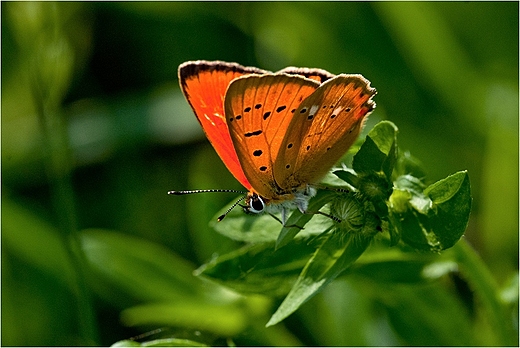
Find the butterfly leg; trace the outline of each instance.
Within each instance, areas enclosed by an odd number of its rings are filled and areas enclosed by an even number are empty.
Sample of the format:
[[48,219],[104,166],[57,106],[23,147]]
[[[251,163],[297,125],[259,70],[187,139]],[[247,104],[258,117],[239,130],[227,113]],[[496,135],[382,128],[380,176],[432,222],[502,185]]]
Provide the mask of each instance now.
[[301,214],[313,214],[311,215],[317,214],[325,216],[338,223],[341,223],[342,221],[341,219],[335,216],[319,211],[320,210],[313,212],[307,211],[303,211],[299,210],[303,213]]
[[275,215],[271,213],[268,214],[271,216],[281,224],[284,225],[284,224],[281,219],[280,219]]
[[[286,225],[287,220],[286,215],[285,217],[282,209],[282,220],[280,219],[276,216],[274,214],[270,213],[268,214],[270,215],[276,220],[285,228],[290,228],[295,227],[300,229],[304,229],[304,227],[299,226],[295,224],[291,225]],[[285,223],[283,220],[283,219],[285,219]]]
[[319,211],[315,212],[310,214],[319,214],[327,217],[338,223],[341,223],[342,221],[341,219],[335,216]]
[[282,217],[282,224],[285,226],[286,223],[288,218],[288,213],[286,208],[284,207],[282,207],[281,215]]

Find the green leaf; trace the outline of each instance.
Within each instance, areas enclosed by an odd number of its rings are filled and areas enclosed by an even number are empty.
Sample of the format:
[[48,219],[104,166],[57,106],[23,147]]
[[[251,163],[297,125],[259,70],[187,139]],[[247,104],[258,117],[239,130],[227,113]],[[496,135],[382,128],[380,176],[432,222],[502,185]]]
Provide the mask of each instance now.
[[410,176],[401,176],[395,183],[397,187],[394,191],[389,201],[390,212],[390,220],[392,227],[400,234],[403,241],[411,246],[420,250],[434,251],[434,252],[450,248],[458,241],[465,231],[468,222],[471,209],[471,198],[469,178],[466,171],[456,173],[431,185],[421,192],[422,185],[418,179]]
[[266,326],[275,325],[287,317],[295,311],[347,268],[361,255],[368,246],[371,239],[358,234],[348,233],[339,233],[337,231],[325,235],[323,243],[316,251],[312,257],[308,262],[289,293],[280,306],[270,319]]
[[[216,214],[214,219],[210,222],[210,226],[223,235],[234,240],[250,243],[265,243],[276,242],[279,238],[281,231],[285,233],[279,241],[283,240],[282,246],[294,238],[306,238],[310,236],[322,233],[332,225],[332,220],[321,215],[315,214],[301,214],[299,211],[295,210],[288,219],[287,226],[295,225],[305,228],[290,227],[284,228],[282,224],[270,215],[266,214],[247,214],[239,209],[234,209],[228,214],[224,220],[218,222],[217,217],[225,213],[228,208],[226,207]],[[308,212],[312,213],[318,210],[335,194],[329,190],[318,190],[318,194],[310,200]]]
[[418,178],[424,178],[426,175],[425,171],[421,168],[423,167],[421,162],[407,151],[403,152],[399,152],[398,155],[397,160],[394,171],[397,176],[408,175]]
[[337,170],[333,171],[333,175],[334,174],[341,179],[352,186],[356,188],[360,187],[359,186],[359,180],[358,176],[351,170],[349,169],[347,170]]
[[398,176],[394,182],[394,186],[397,188],[410,191],[414,193],[422,193],[425,187],[426,187],[420,179],[411,175],[406,174],[404,175]]
[[[484,311],[484,315],[490,324],[486,331],[489,330],[489,335],[486,342],[493,342],[488,345],[505,346],[518,346],[518,320],[514,317],[518,318],[518,305],[515,306],[515,314],[507,310],[504,302],[499,296],[499,287],[495,279],[493,274],[476,251],[463,239],[452,248],[452,250],[459,265],[461,272],[477,296],[479,301]],[[519,296],[517,291],[515,296]]]
[[[331,188],[348,189],[351,188],[347,186],[342,178],[340,178],[336,175],[335,174],[336,169],[332,168],[334,169],[330,171],[321,179],[320,184],[320,186]],[[349,171],[355,174],[353,170],[343,165],[342,166],[342,170],[337,169],[340,171],[344,170]],[[345,162],[339,162],[343,164]]]
[[74,284],[70,282],[74,275],[74,270],[71,263],[70,256],[67,252],[65,240],[60,237],[59,230],[29,209],[19,204],[14,202],[7,197],[2,197],[2,249],[16,255],[19,258],[43,272],[50,274],[61,283],[72,288]]
[[388,221],[388,231],[390,235],[390,246],[396,246],[399,242],[401,240],[402,230],[401,222],[398,215],[393,213],[392,211],[389,212]]
[[398,219],[400,220],[401,234],[402,240],[407,244],[419,250],[437,252],[444,249],[441,243],[434,232],[429,228],[429,219],[414,210],[410,210],[405,213],[399,215]]
[[[291,215],[282,229],[276,241],[276,249],[280,248],[290,242],[302,229],[318,210],[326,204],[335,196],[335,192],[328,190],[318,190],[317,195],[310,200],[306,215],[297,210],[295,210]],[[323,233],[332,226],[332,220],[329,219],[329,224],[323,223]]]
[[391,148],[388,151],[387,155],[382,164],[382,169],[386,176],[389,181],[391,179],[393,170],[395,165],[397,161],[397,146],[396,133],[394,133],[394,137]]
[[144,342],[140,346],[147,347],[207,347],[208,345],[198,342],[192,340],[175,338],[167,338],[163,339],[158,339],[150,341]]
[[371,137],[367,135],[366,139],[359,151],[354,156],[352,165],[354,170],[358,173],[379,172],[382,168],[382,164],[386,158],[385,154],[379,149],[377,145]]
[[365,141],[356,155],[354,156],[352,165],[354,170],[358,173],[367,173],[383,171],[389,180],[395,163],[397,158],[397,142],[396,138],[398,129],[391,121],[383,121],[376,124],[368,134]]
[[406,346],[472,346],[476,345],[474,332],[472,328],[472,320],[467,310],[459,300],[439,282],[413,285],[402,284],[387,284],[381,292],[381,284],[375,284],[372,291],[375,297],[386,309],[388,317],[393,326],[395,331],[401,338]]
[[424,187],[423,183],[417,178],[410,175],[403,175],[398,177],[394,183],[395,186],[394,191],[390,199],[390,203],[396,212],[405,212],[408,208],[408,203],[417,211],[422,214],[426,215],[430,212],[432,205],[432,201],[427,195],[423,193]]
[[115,343],[110,346],[112,347],[140,347],[141,345],[140,343],[132,340],[120,340],[122,341],[115,342]]
[[234,240],[250,243],[256,243],[275,242],[282,227],[279,221],[266,214],[247,214],[240,209],[233,209],[221,222],[217,221],[218,217],[227,211],[229,205],[226,205],[226,207],[219,211],[210,222],[210,227],[219,233]]
[[268,243],[249,245],[214,259],[197,270],[196,275],[210,278],[222,285],[241,293],[252,294],[263,294],[268,296],[277,297],[286,295],[294,284],[297,278],[315,250],[315,246],[304,239],[298,239],[282,248],[275,251],[273,243]]
[[[162,246],[145,240],[125,234],[107,230],[96,230],[92,229],[81,231],[81,240],[83,249],[95,279],[92,283],[98,294],[116,303],[121,302],[126,296],[143,301],[165,301],[191,297],[203,294],[198,280],[193,275],[194,266]],[[114,296],[114,288],[117,289],[117,296]]]
[[216,301],[202,301],[194,299],[175,302],[168,302],[148,303],[128,308],[121,313],[121,321],[128,326],[163,326],[182,327],[199,330],[206,330],[222,336],[232,336],[237,334],[244,330],[249,323],[248,314],[239,304],[219,303]]
[[462,171],[452,175],[429,186],[424,192],[427,195],[432,199],[435,216],[431,220],[431,227],[438,239],[444,249],[450,248],[460,239],[466,230],[470,215],[472,201],[469,177],[466,171]]
[[431,254],[407,253],[403,253],[393,249],[389,249],[385,251],[380,251],[375,253],[365,252],[348,271],[349,275],[361,276],[376,283],[390,283],[411,284],[434,280],[458,269],[456,262],[446,259],[440,258]]
[[[449,176],[446,178],[435,183],[431,185],[425,189],[425,194],[429,195],[433,199],[434,203],[438,205],[446,202],[451,200],[457,195],[461,193],[460,191],[463,190],[462,193],[469,194],[469,178],[466,171],[461,171]],[[470,197],[462,196],[468,198]]]

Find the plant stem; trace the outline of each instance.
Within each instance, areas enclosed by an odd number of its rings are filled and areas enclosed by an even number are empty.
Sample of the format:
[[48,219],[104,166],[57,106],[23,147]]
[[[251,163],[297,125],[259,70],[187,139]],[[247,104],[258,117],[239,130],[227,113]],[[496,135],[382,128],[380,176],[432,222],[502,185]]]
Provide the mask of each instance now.
[[69,255],[72,266],[75,272],[73,277],[70,281],[71,288],[78,301],[77,305],[80,336],[84,345],[95,345],[98,340],[98,335],[95,323],[95,317],[88,287],[85,281],[86,267],[86,259],[81,247],[77,228],[74,195],[70,175],[70,157],[65,129],[57,112],[52,108],[47,107],[42,94],[35,90],[34,94],[43,135],[44,147],[45,154],[44,159],[51,192],[51,199],[54,212],[57,218],[59,227],[65,248]]
[[464,275],[481,301],[484,308],[487,314],[488,319],[497,340],[494,344],[501,346],[518,346],[518,337],[515,332],[511,318],[507,314],[507,310],[501,302],[498,296],[499,288],[493,276],[483,261],[476,252],[465,239],[461,239],[452,249]]

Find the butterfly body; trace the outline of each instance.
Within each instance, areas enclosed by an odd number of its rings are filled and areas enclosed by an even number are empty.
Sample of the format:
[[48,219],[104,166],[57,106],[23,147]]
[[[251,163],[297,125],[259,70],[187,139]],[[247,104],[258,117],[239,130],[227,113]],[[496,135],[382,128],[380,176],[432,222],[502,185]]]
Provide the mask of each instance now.
[[355,141],[361,130],[365,119],[375,106],[371,98],[375,93],[369,82],[360,75],[333,75],[324,70],[290,67],[274,73],[251,67],[244,67],[235,63],[196,61],[183,63],[179,68],[179,79],[183,93],[193,109],[207,137],[229,170],[248,191],[245,210],[253,213],[282,211],[282,220],[284,223],[287,211],[296,208],[303,212],[307,211],[308,201],[317,192],[312,185],[319,181]]

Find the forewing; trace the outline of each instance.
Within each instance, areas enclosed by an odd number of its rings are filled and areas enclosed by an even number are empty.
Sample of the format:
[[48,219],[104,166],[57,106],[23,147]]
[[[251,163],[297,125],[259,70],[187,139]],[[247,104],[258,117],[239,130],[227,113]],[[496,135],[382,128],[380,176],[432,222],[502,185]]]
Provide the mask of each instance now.
[[286,67],[276,73],[284,73],[292,75],[300,75],[310,79],[312,79],[322,83],[336,76],[323,69],[313,68]]
[[250,75],[235,79],[229,86],[225,99],[225,112],[230,134],[242,168],[247,179],[257,193],[268,199],[276,199],[282,192],[276,183],[273,168],[278,153],[294,114],[301,103],[317,89],[320,83],[300,76],[292,76],[285,74],[269,74],[267,75]]
[[262,74],[268,72],[254,67],[245,67],[235,63],[229,63],[218,61],[191,61],[181,64],[178,71],[180,86],[187,100],[192,108],[208,139],[228,169],[241,184],[249,190],[251,186],[242,170],[229,133],[224,114],[224,100],[226,91],[231,81],[238,77],[253,73]]
[[325,82],[311,95],[301,103],[288,127],[287,133],[279,152],[274,166],[275,180],[281,188],[286,190],[298,188],[310,183],[320,180],[341,157],[355,141],[363,126],[365,118],[375,107],[372,97],[377,92],[370,86],[370,82],[360,75],[349,75],[341,74]]

